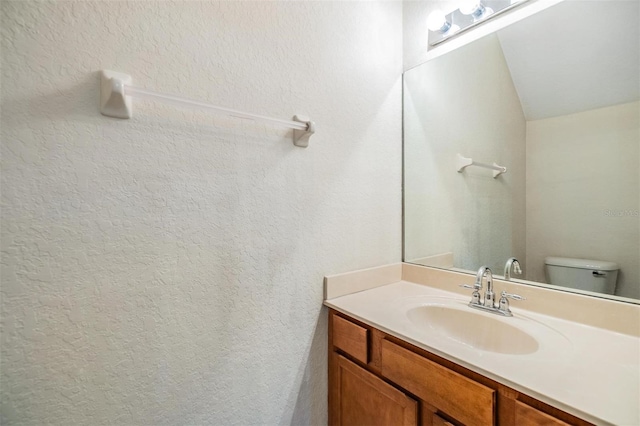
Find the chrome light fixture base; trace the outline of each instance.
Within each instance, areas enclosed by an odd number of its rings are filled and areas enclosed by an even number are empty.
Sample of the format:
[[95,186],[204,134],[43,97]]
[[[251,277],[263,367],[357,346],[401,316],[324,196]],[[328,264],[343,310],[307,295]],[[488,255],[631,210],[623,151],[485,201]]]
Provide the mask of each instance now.
[[428,42],[430,46],[435,46],[469,30],[501,14],[527,3],[528,0],[483,0],[477,2],[477,6],[471,10],[465,10],[466,15],[459,8],[445,16],[445,21],[449,26],[446,31],[439,30],[439,31],[430,30],[428,36]]

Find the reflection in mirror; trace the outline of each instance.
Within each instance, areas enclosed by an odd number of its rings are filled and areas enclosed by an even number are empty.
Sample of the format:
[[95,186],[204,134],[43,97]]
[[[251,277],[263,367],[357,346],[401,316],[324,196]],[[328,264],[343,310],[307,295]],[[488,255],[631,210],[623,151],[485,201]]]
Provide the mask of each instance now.
[[[486,264],[499,275],[510,257],[518,258],[523,274],[512,277],[532,282],[553,284],[556,288],[630,300],[640,297],[640,18],[639,1],[566,1],[404,73],[404,261],[471,272]],[[483,164],[506,166],[507,172],[494,177],[493,170],[472,165],[458,171],[459,155]]]

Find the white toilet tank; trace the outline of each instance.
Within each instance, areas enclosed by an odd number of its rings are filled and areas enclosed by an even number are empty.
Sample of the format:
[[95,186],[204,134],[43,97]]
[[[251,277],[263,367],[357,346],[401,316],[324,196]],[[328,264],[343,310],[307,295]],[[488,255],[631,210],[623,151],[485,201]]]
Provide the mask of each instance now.
[[583,259],[566,258],[558,257],[547,257],[545,260],[545,268],[548,281],[550,284],[594,292],[609,294],[614,294],[618,272],[618,265],[612,262]]

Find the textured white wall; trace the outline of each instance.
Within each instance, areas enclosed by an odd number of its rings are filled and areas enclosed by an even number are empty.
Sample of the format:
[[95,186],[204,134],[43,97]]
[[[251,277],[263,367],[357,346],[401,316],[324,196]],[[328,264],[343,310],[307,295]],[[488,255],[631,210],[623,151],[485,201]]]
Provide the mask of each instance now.
[[[525,137],[526,125],[523,113],[496,35],[491,35],[413,69],[405,72],[404,118],[405,182],[405,259],[412,260],[452,252],[455,267],[473,270],[484,264],[489,265],[495,273],[501,273],[507,259],[513,255],[525,261]],[[456,157],[458,153],[484,163],[496,162],[507,167],[508,172],[494,180],[491,170],[471,167],[459,174],[456,170]]]
[[[401,247],[401,137],[402,3],[394,2],[58,2],[2,1],[2,424],[326,424],[326,317],[321,309],[323,275],[400,261]],[[136,100],[133,120],[103,118],[98,112],[98,70],[105,68],[130,73],[138,85],[281,118],[307,112],[319,126],[308,150],[294,147],[288,132]]]
[[545,282],[544,258],[548,256],[594,259],[616,262],[620,267],[615,295],[632,298],[640,298],[640,155],[640,102],[633,102],[574,114],[527,122],[527,199],[527,249],[528,279]]

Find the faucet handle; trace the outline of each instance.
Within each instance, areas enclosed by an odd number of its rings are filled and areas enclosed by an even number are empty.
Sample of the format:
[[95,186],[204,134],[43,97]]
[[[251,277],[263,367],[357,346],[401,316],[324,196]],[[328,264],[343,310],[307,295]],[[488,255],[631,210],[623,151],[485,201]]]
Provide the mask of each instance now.
[[522,270],[520,265],[518,261],[515,261],[513,266],[514,272],[515,274],[520,275],[522,274]]
[[477,285],[477,283],[473,285],[465,284],[460,284],[459,287],[470,289],[474,290],[473,291],[472,295],[472,299],[470,303],[472,305],[480,305],[480,295],[479,291],[481,287]]
[[459,287],[476,290],[480,290],[482,288],[476,282],[474,285],[464,284],[460,284]]
[[507,292],[503,290],[501,293],[501,298],[505,299],[508,298],[515,300],[526,300],[526,298],[517,294],[515,294],[507,293]]
[[508,316],[512,316],[511,309],[510,311],[509,303],[508,299],[519,300],[527,300],[524,297],[516,294],[507,293],[504,289],[501,293],[501,297],[498,304],[498,308],[504,315]]

